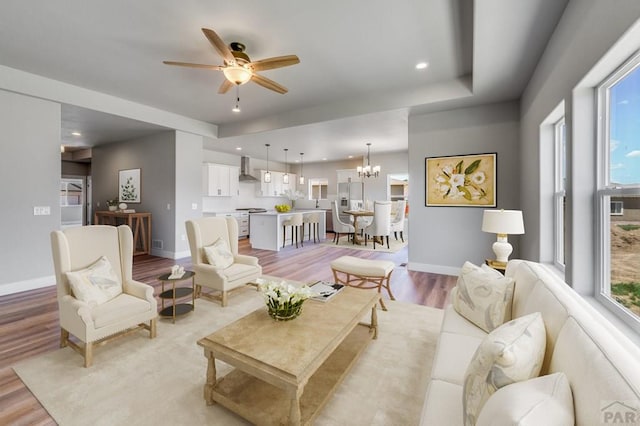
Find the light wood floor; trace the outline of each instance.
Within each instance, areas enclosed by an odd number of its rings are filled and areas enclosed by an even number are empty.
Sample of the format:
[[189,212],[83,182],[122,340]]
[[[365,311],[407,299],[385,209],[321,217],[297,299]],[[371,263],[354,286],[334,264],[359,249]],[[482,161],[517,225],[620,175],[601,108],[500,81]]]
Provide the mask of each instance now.
[[[55,423],[14,372],[11,366],[21,360],[58,349],[59,339],[58,314],[55,286],[0,297],[0,425],[51,425]],[[330,261],[342,255],[348,255],[365,258],[392,260],[396,265],[391,281],[391,288],[397,300],[434,307],[442,308],[446,303],[451,288],[455,285],[456,279],[450,276],[409,271],[405,267],[407,260],[407,247],[396,253],[387,253],[328,247],[323,245],[306,242],[304,248],[287,247],[279,252],[252,250],[247,240],[240,240],[239,252],[259,257],[265,275],[278,276],[306,282],[317,280],[332,280],[332,275],[329,265]],[[133,279],[159,287],[156,277],[165,272],[176,262],[188,269],[190,265],[190,258],[182,259],[177,261],[150,256],[138,256],[134,258]],[[218,304],[211,302],[211,309],[222,309]],[[228,303],[234,303],[232,293]],[[95,349],[105,350],[109,346]]]

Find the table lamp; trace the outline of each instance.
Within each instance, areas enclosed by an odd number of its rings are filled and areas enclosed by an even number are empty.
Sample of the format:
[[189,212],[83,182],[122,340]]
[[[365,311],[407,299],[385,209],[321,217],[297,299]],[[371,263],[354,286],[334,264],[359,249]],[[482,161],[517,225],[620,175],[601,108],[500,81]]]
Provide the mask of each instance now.
[[496,256],[497,262],[506,264],[513,249],[507,238],[507,234],[524,234],[524,228],[522,212],[517,210],[504,210],[484,210],[482,226],[482,231],[497,234],[497,241],[493,244],[492,248]]

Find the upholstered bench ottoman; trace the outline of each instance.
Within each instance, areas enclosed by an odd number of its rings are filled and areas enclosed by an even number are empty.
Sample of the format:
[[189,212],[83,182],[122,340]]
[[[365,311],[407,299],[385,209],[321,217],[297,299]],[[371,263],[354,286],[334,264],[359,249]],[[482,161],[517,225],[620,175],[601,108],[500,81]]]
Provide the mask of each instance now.
[[[361,289],[371,289],[376,288],[379,293],[383,287],[386,289],[391,300],[395,300],[390,288],[390,276],[396,264],[390,261],[365,259],[349,256],[343,256],[331,262],[331,267],[334,276],[334,280],[338,283]],[[387,310],[382,298],[380,298],[380,304],[383,310]],[[347,277],[342,277],[337,273],[343,273]]]

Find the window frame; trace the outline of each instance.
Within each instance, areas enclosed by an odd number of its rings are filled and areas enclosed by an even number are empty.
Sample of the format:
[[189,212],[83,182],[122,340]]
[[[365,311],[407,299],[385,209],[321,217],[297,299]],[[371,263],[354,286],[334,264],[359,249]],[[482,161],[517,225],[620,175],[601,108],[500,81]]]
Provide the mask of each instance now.
[[553,124],[554,138],[554,183],[553,206],[553,224],[554,230],[553,239],[554,243],[553,252],[553,259],[555,267],[564,272],[565,268],[565,217],[566,213],[565,209],[566,203],[566,181],[565,177],[567,168],[566,147],[566,130],[565,117],[563,116]]
[[610,178],[610,100],[610,89],[635,70],[640,69],[640,51],[635,53],[600,83],[596,90],[597,114],[597,164],[596,217],[596,276],[594,294],[596,299],[615,314],[636,331],[640,333],[640,316],[634,314],[612,298],[611,293],[611,197],[640,196],[640,183],[630,184],[612,184]]

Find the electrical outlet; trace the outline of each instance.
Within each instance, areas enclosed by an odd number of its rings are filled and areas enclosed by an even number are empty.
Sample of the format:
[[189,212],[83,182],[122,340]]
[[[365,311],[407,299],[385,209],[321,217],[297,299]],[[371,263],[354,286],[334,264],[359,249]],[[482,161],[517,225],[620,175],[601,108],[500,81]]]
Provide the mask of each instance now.
[[50,206],[34,206],[33,211],[34,216],[37,215],[49,215],[51,214],[50,210]]
[[186,241],[186,236],[185,234],[181,234],[181,239],[182,241]]
[[198,204],[196,203],[192,203],[192,210],[197,210],[198,208]]
[[171,210],[171,205],[169,202],[167,205],[167,210]]

